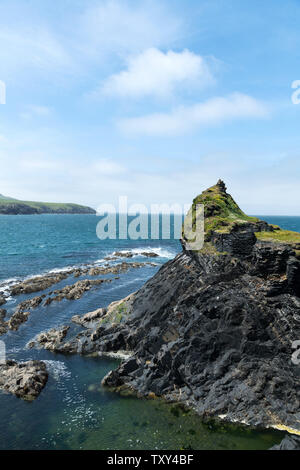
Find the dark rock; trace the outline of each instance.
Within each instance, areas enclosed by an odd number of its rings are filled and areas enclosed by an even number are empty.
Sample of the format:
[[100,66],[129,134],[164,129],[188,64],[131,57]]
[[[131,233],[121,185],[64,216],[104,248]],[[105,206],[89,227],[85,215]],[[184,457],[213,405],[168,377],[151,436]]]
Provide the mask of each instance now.
[[5,318],[7,311],[4,309],[0,309],[0,320],[3,320]]
[[289,434],[287,434],[280,444],[272,447],[270,450],[300,450],[300,436],[293,435]]
[[20,303],[17,307],[14,314],[19,315],[17,314],[22,313],[26,310],[34,309],[38,307],[42,302],[45,297],[45,295],[41,295],[43,296],[38,296],[24,301]]
[[153,252],[142,252],[141,255],[142,256],[150,258],[155,258],[159,257],[159,255]]
[[291,292],[298,296],[300,296],[300,261],[295,258],[290,258],[287,263],[287,282]]
[[[217,192],[217,197],[209,200],[210,213],[213,218],[215,209],[226,225],[226,238],[219,237],[213,229],[209,234],[210,242],[197,252],[187,251],[183,240],[183,252],[166,264],[138,292],[119,302],[110,305],[90,328],[83,319],[82,324],[88,327],[76,336],[59,342],[52,350],[62,352],[89,354],[93,352],[116,352],[122,350],[131,352],[131,358],[121,364],[119,368],[108,375],[103,382],[106,386],[135,390],[138,395],[147,397],[152,394],[170,401],[177,401],[196,410],[202,417],[218,417],[229,421],[264,427],[286,427],[300,431],[300,366],[292,363],[293,342],[300,339],[299,265],[293,248],[290,244],[254,239],[255,233],[276,231],[274,227],[267,228],[266,222],[251,220],[238,207],[221,184],[206,191],[208,199]],[[233,211],[227,221],[224,216],[229,210]],[[212,210],[220,198],[222,204]],[[232,224],[239,216],[240,222]],[[224,242],[227,248],[224,252]]]
[[133,257],[133,254],[130,252],[114,252],[113,255],[114,257],[118,257],[131,258]]
[[8,322],[8,327],[10,330],[17,331],[21,325],[27,321],[30,314],[30,312],[17,311],[17,312],[12,315]]
[[253,231],[249,231],[243,230],[230,233],[214,233],[212,236],[212,242],[216,247],[218,251],[223,252],[227,252],[233,255],[249,255],[252,251],[255,244],[257,240]]

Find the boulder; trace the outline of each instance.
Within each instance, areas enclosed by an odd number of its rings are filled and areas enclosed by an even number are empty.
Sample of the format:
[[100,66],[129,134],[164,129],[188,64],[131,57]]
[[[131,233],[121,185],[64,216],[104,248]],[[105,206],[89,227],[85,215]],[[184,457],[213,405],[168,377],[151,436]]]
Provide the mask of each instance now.
[[37,398],[47,383],[48,378],[48,374],[45,363],[38,361],[31,361],[23,363],[18,363],[9,359],[5,364],[0,364],[0,389],[13,394],[17,397],[26,400],[31,401]]

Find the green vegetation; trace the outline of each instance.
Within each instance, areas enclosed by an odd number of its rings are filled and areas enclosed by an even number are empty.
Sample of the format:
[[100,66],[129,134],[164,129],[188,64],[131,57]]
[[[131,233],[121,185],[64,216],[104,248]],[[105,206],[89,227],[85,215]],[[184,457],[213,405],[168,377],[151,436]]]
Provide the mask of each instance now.
[[272,241],[290,244],[291,245],[300,244],[300,233],[284,230],[278,229],[273,232],[267,232],[263,231],[263,232],[256,233],[256,236],[258,240],[267,241]]
[[118,324],[122,323],[122,321],[126,319],[130,312],[127,305],[125,301],[123,301],[114,308],[101,320],[100,319],[100,324],[109,324],[107,323],[114,324]]
[[218,256],[225,256],[229,253],[225,252],[221,252],[217,250],[213,243],[209,242],[205,242],[203,248],[201,249],[201,253],[209,255]]
[[227,253],[219,253],[212,241],[212,234],[217,233],[226,234],[240,227],[243,231],[243,225],[250,231],[253,223],[253,230],[258,240],[289,244],[293,248],[296,250],[296,256],[300,256],[300,233],[285,230],[281,230],[279,226],[273,225],[269,226],[271,231],[264,231],[260,232],[261,228],[265,229],[267,225],[264,227],[263,223],[259,218],[247,216],[240,208],[233,199],[230,194],[227,193],[225,184],[220,179],[217,184],[206,190],[194,199],[192,207],[192,217],[193,231],[196,227],[196,205],[204,205],[204,218],[205,242],[201,252],[202,253],[214,255]]
[[14,215],[23,214],[41,214],[45,213],[52,214],[94,214],[95,210],[89,207],[84,206],[76,204],[68,203],[54,203],[42,202],[26,201],[22,201],[4,196],[0,194],[0,214]]
[[[206,190],[194,199],[192,209],[195,212],[196,205],[204,204],[205,228],[205,238],[207,242],[210,238],[212,232],[229,233],[235,224],[256,223],[260,220],[255,217],[247,216],[239,207],[230,195],[226,191],[225,184],[220,180],[216,185]],[[193,229],[194,225],[194,218],[193,221]]]

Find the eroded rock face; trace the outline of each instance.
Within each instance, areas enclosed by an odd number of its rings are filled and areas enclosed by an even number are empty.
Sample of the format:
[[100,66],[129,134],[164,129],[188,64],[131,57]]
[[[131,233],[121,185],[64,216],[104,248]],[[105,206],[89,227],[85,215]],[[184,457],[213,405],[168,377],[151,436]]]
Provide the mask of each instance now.
[[[201,252],[188,252],[182,240],[183,252],[166,264],[136,293],[100,311],[75,320],[86,328],[75,336],[63,338],[51,348],[55,351],[82,354],[125,351],[132,352],[130,358],[105,377],[103,384],[118,390],[126,387],[141,396],[157,395],[171,401],[179,401],[194,409],[202,416],[218,417],[255,426],[283,426],[300,431],[300,366],[292,362],[292,343],[300,339],[300,299],[299,295],[300,273],[298,261],[292,244],[260,240],[254,233],[264,232],[266,238],[277,229],[247,216],[242,212],[221,183],[203,193],[208,202],[209,227],[214,227],[214,216],[218,223],[218,230],[207,229],[208,241]],[[229,249],[224,250],[224,245],[218,246],[219,235],[225,233]]]
[[[58,352],[88,354],[95,352],[128,350],[134,352],[134,356],[106,377],[104,384],[113,388],[128,387],[145,397],[152,393],[170,400],[181,401],[194,408],[203,416],[220,416],[233,421],[246,422],[252,425],[269,426],[282,423],[293,428],[299,428],[300,412],[299,406],[300,374],[299,368],[292,363],[292,342],[300,338],[300,299],[290,292],[287,282],[279,295],[270,296],[270,292],[286,274],[287,263],[285,250],[273,252],[278,270],[269,275],[268,261],[264,258],[265,248],[258,256],[258,245],[252,259],[237,259],[229,255],[219,256],[199,254],[193,257],[184,252],[168,263],[136,293],[123,301],[109,307],[110,315],[105,323],[105,310],[100,310],[75,320],[85,326],[85,330],[75,337],[52,342],[50,349]],[[123,312],[123,320],[116,324],[119,306]],[[285,262],[279,260],[281,254]]]
[[[128,322],[114,333],[117,342],[116,346],[120,349],[120,337],[124,340],[121,348],[135,350],[135,364],[131,363],[129,373],[125,364],[106,378],[105,384],[113,387],[128,386],[144,396],[152,393],[170,400],[180,400],[195,408],[201,416],[221,416],[227,419],[257,425],[269,426],[281,423],[299,430],[300,414],[300,368],[292,363],[292,342],[300,338],[300,299],[290,292],[287,283],[279,295],[270,296],[270,292],[285,274],[283,270],[266,278],[263,262],[261,275],[249,275],[249,262],[234,259],[229,256],[217,256],[199,255],[195,258],[182,254],[161,269],[135,296]],[[107,338],[106,332],[102,332],[99,341],[105,342]]]
[[4,364],[0,364],[0,389],[13,394],[19,398],[30,401],[36,399],[47,383],[48,377],[46,366],[42,361],[31,361],[23,363],[19,363],[9,360]]

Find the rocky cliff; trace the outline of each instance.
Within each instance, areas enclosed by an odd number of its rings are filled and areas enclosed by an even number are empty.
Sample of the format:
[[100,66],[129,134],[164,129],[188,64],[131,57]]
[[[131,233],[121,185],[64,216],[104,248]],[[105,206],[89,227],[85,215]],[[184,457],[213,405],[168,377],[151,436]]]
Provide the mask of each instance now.
[[192,204],[205,204],[205,244],[199,252],[187,251],[184,233],[182,240],[183,251],[173,260],[168,263],[136,293],[108,307],[73,319],[84,328],[75,336],[70,336],[67,329],[45,333],[35,341],[50,350],[66,353],[114,353],[125,351],[129,358],[105,377],[103,384],[117,390],[128,390],[146,397],[162,397],[169,401],[177,401],[195,409],[202,417],[213,417],[264,427],[271,426],[300,434],[300,366],[292,363],[293,342],[300,339],[300,234],[285,231],[254,218],[246,216],[228,193],[223,181],[203,192]]

